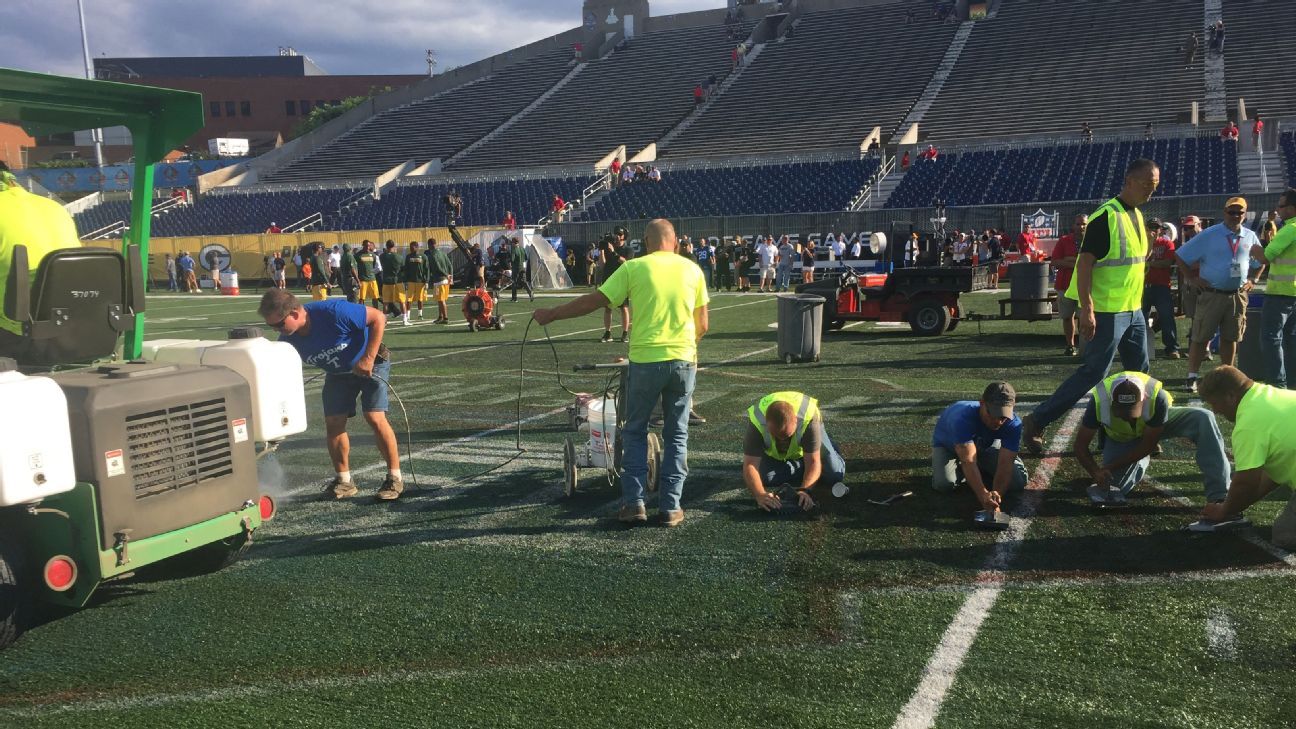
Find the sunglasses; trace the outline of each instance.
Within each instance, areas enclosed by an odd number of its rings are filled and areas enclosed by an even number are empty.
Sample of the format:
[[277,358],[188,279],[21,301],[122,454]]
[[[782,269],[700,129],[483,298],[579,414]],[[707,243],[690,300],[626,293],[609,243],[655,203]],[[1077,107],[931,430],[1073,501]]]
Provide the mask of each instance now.
[[1237,209],[1227,209],[1225,212],[1229,215],[1233,215],[1238,216],[1245,214],[1245,210]]
[[283,317],[277,322],[267,322],[268,326],[277,331],[281,331],[286,323],[287,316]]

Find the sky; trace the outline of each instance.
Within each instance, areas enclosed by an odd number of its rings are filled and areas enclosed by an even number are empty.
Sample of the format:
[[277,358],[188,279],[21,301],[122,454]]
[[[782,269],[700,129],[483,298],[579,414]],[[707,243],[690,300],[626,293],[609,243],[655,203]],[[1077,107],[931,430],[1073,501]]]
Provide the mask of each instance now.
[[[579,26],[583,0],[384,0],[376,3],[305,0],[84,0],[90,51],[95,57],[275,55],[280,46],[291,46],[331,74],[426,74],[426,48],[436,50],[438,73]],[[0,67],[77,76],[84,74],[76,0],[0,0]],[[649,0],[654,15],[725,7],[725,0]]]

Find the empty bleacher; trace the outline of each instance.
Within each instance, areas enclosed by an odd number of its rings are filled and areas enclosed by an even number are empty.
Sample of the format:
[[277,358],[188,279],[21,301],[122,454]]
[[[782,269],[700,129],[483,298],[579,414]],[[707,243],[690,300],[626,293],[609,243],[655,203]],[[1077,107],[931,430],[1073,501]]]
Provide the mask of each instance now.
[[[722,79],[730,68],[733,43],[727,39],[725,26],[718,22],[706,26],[651,32],[634,38],[628,46],[600,60],[590,61],[584,70],[561,89],[498,136],[451,165],[454,170],[516,167],[573,163],[593,163],[622,143],[634,155],[678,123],[694,107],[693,88],[713,74]],[[741,34],[746,36],[753,24],[742,25]]]
[[[152,224],[152,234],[156,236],[181,236],[262,233],[273,222],[283,227],[317,213],[335,218],[340,203],[358,193],[358,188],[341,187],[325,189],[259,189],[254,192],[235,192],[205,195],[197,199],[192,206],[177,206],[155,217]],[[129,203],[124,201],[103,203],[75,216],[78,232],[83,235],[116,221],[129,219]]]
[[1239,190],[1235,143],[1227,142],[1214,135],[1183,139],[1135,140],[1036,146],[1023,148],[985,149],[941,154],[934,163],[920,160],[914,163],[887,202],[887,208],[926,207],[938,198],[953,206],[1105,199],[1120,189],[1127,164],[1139,156],[1154,159],[1162,167],[1158,197],[1233,193]]
[[801,18],[791,39],[768,43],[743,74],[694,121],[663,153],[674,158],[714,155],[857,147],[875,126],[882,126],[884,142],[903,119],[923,91],[959,26],[940,22],[921,12],[912,24],[904,23],[908,3],[899,3],[808,13]]
[[1292,40],[1296,35],[1296,6],[1281,0],[1224,0],[1222,9],[1227,31],[1224,56],[1228,109],[1231,116],[1235,112],[1238,97],[1246,99],[1249,117],[1258,112],[1267,118],[1296,115],[1296,87],[1289,79],[1292,59]]
[[694,217],[701,216],[842,211],[878,168],[878,160],[871,157],[857,160],[699,169],[664,170],[662,182],[642,181],[623,184],[597,202],[585,216],[585,220],[609,220],[663,217]]
[[1296,132],[1285,132],[1280,137],[1280,149],[1281,155],[1285,160],[1285,178],[1289,187],[1296,187]]
[[446,159],[496,128],[548,90],[570,70],[571,50],[561,49],[513,64],[491,75],[424,100],[380,113],[317,150],[262,178],[266,182],[309,182],[375,176],[410,159],[421,165],[433,159]]
[[1089,122],[1094,129],[1142,127],[1145,123],[1163,124],[1186,120],[1191,102],[1204,99],[1205,87],[1200,52],[1192,68],[1185,68],[1183,53],[1176,49],[1191,31],[1201,33],[1204,23],[1203,0],[1003,0],[996,18],[977,23],[957,63],[932,107],[926,113],[919,127],[923,136],[938,140],[988,138],[1001,135],[1078,133],[1083,122]]
[[506,210],[513,212],[518,225],[532,225],[550,212],[552,196],[556,194],[569,201],[578,198],[583,190],[595,181],[594,176],[575,176],[564,178],[504,180],[476,182],[440,183],[421,181],[402,182],[384,191],[381,200],[348,212],[338,223],[338,229],[349,230],[392,229],[440,226],[447,224],[442,199],[450,190],[458,191],[463,201],[462,225],[496,225],[500,223]]

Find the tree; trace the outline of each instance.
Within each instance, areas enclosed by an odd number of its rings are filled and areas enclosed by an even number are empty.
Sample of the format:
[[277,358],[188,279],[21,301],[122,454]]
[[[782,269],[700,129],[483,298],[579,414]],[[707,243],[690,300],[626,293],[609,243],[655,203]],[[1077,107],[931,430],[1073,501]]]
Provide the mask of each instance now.
[[371,88],[366,96],[354,96],[343,99],[339,104],[313,108],[305,118],[300,121],[292,130],[290,138],[297,138],[310,132],[365,102],[377,94],[390,91],[392,87],[388,86],[381,89]]

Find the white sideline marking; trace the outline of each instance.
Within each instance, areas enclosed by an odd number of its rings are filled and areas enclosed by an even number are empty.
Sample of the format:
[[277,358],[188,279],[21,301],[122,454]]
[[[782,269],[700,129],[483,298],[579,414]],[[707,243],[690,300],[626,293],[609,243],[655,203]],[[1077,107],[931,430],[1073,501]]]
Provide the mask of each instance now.
[[[1259,548],[1290,567],[1296,567],[1296,555],[1260,538],[1252,530],[1248,529],[1239,534],[1243,540]],[[1151,478],[1145,479],[1153,489],[1175,503],[1185,506],[1193,506],[1192,501],[1179,492],[1164,485]]]
[[[1289,579],[1296,578],[1296,570],[1275,567],[1240,570],[1204,570],[1137,575],[1103,574],[1091,576],[1049,577],[1036,580],[1024,579],[1006,579],[1000,586],[1006,591],[1044,590],[1055,589],[1104,589],[1116,587],[1139,587],[1169,585],[1181,585],[1185,583],[1212,583],[1275,578]],[[979,589],[980,585],[973,583],[952,583],[926,586],[896,586],[848,591],[842,594],[857,597],[867,595],[923,595],[949,593],[969,594]]]
[[1238,651],[1238,642],[1235,625],[1230,615],[1222,609],[1217,609],[1207,619],[1205,628],[1209,652],[1217,658],[1228,661],[1236,660]]
[[1016,515],[1012,516],[1009,528],[1001,535],[981,572],[977,575],[976,582],[982,585],[970,594],[947,629],[924,669],[922,680],[909,701],[894,722],[893,729],[926,729],[932,726],[967,654],[974,642],[981,626],[1004,589],[1004,571],[1015,555],[1052,479],[1062,459],[1060,451],[1074,434],[1083,412],[1074,406],[1053,438],[1050,450],[1059,453],[1041,461],[1022,496]]

